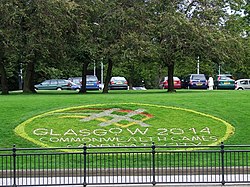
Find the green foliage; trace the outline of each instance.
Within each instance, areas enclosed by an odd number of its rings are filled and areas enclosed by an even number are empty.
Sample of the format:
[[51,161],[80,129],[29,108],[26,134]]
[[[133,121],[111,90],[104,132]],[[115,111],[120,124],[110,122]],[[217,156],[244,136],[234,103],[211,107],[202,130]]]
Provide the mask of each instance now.
[[47,0],[43,1],[27,0],[18,1],[14,0],[2,0],[0,4],[0,40],[1,45],[0,52],[0,59],[7,72],[7,77],[11,83],[17,81],[20,63],[23,63],[24,73],[29,72],[25,65],[34,63],[34,78],[27,77],[26,83],[30,78],[34,82],[53,77],[66,78],[72,76],[80,76],[82,72],[82,64],[88,62],[91,69],[94,63],[104,62],[105,68],[107,68],[107,59],[111,59],[113,64],[113,75],[125,76],[129,80],[130,86],[140,86],[143,79],[148,88],[157,87],[160,79],[167,75],[167,71],[171,65],[175,65],[173,71],[175,75],[181,77],[187,74],[196,72],[197,57],[200,58],[201,73],[210,74],[217,74],[219,65],[226,71],[233,73],[236,78],[248,77],[250,73],[249,68],[249,3],[242,0],[221,1],[217,0],[209,1],[176,1],[156,0],[142,1],[144,0],[130,1],[119,0],[115,1],[105,0],[98,1],[86,0],[67,1]]

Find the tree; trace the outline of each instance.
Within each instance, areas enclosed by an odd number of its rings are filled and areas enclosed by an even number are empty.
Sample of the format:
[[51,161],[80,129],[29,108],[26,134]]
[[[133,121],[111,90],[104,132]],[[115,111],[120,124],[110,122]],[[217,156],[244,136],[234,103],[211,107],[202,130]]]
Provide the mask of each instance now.
[[[208,45],[204,46],[205,51],[202,55],[203,59],[207,62],[211,62],[218,65],[214,66],[217,67],[223,63],[231,72],[235,71],[235,67],[241,64],[247,51],[244,50],[244,46],[242,38],[246,30],[244,25],[248,25],[241,20],[246,18],[242,13],[245,8],[244,7],[248,4],[243,0],[234,0],[232,1],[182,1],[180,8],[181,12],[185,14],[187,18],[191,21],[195,21],[198,25],[200,27],[204,28],[208,31],[206,36],[204,36],[205,41]],[[205,52],[209,51],[209,53]]]
[[[231,34],[235,38],[234,45],[231,41],[229,44],[232,48],[232,49],[233,50],[229,51],[230,56],[234,57],[227,64],[230,68],[230,71],[234,74],[236,78],[244,78],[249,76],[250,74],[250,68],[249,70],[250,63],[249,58],[250,60],[250,47],[249,49],[250,43],[249,37],[250,29],[250,6],[248,2],[247,1],[243,1],[243,3],[239,4],[238,8],[235,10],[231,11],[224,25],[224,29]],[[235,48],[235,44],[241,47],[240,50]]]
[[14,62],[16,58],[15,52],[16,50],[17,41],[15,39],[15,29],[17,28],[18,22],[17,17],[15,14],[17,7],[14,1],[4,0],[0,2],[0,15],[1,13],[0,22],[0,70],[1,80],[2,90],[2,94],[8,94],[9,92],[8,80],[8,76],[11,72],[7,71],[7,69],[14,71],[15,67],[16,64]]
[[[174,92],[173,85],[173,77],[175,65],[188,59],[196,59],[199,55],[204,61],[209,63],[215,61],[215,63],[220,63],[220,61],[227,61],[238,58],[241,56],[234,53],[229,53],[236,49],[241,49],[241,46],[239,42],[235,43],[236,38],[225,30],[223,26],[224,21],[227,17],[225,8],[233,4],[239,6],[241,1],[233,1],[227,2],[223,1],[175,1],[155,0],[151,0],[148,7],[151,14],[149,18],[151,21],[151,39],[158,51],[158,60],[160,61],[168,67],[169,85],[168,92]],[[231,44],[233,41],[235,45]]]
[[23,0],[17,2],[19,7],[18,12],[20,19],[20,24],[16,34],[20,37],[17,38],[19,46],[18,52],[20,57],[20,62],[24,63],[25,69],[24,84],[23,91],[26,93],[35,92],[34,87],[34,82],[35,66],[38,63],[43,61],[43,59],[50,58],[56,59],[56,56],[63,55],[64,47],[64,36],[68,33],[64,33],[64,29],[67,28],[68,24],[70,20],[68,15],[72,4],[67,3],[66,1],[42,0]]
[[158,56],[158,60],[168,67],[168,84],[169,82],[168,92],[175,92],[173,84],[173,79],[175,63],[179,61],[183,58],[187,56],[195,56],[195,53],[200,49],[198,43],[201,39],[201,31],[197,28],[195,24],[186,19],[184,15],[176,10],[176,6],[175,2],[157,1],[152,1],[150,7],[149,5],[151,14],[150,16],[151,24],[150,22],[151,39],[157,51]]
[[97,43],[99,47],[99,55],[107,64],[107,69],[105,81],[104,86],[103,93],[108,93],[108,84],[112,75],[112,71],[114,64],[118,64],[121,60],[124,53],[124,47],[125,41],[130,33],[135,33],[135,31],[140,32],[141,29],[137,29],[143,24],[137,24],[141,21],[139,16],[141,12],[141,5],[144,5],[144,1],[128,1],[119,0],[115,1],[100,1],[96,2],[96,7],[100,8],[96,11],[98,12],[98,16],[93,19],[92,22],[94,25],[98,26],[95,34]]
[[[185,68],[185,73],[193,71],[198,55],[202,62],[205,73],[215,73],[215,67],[222,63],[236,74],[240,76],[249,75],[249,6],[241,0],[226,1],[214,0],[189,1],[185,0],[178,1],[156,0],[125,0],[112,1],[108,0],[78,0],[70,1],[64,0],[60,1],[54,0],[2,0],[0,6],[1,20],[0,33],[1,44],[0,53],[0,69],[3,93],[8,93],[7,80],[16,70],[21,62],[25,68],[24,87],[24,93],[34,93],[34,80],[39,76],[43,78],[52,78],[50,72],[57,72],[58,76],[66,76],[82,72],[82,85],[81,93],[86,93],[86,76],[89,65],[102,59],[106,66],[107,71],[103,93],[107,93],[109,80],[114,72],[121,72],[128,77],[131,88],[135,84],[140,84],[139,80],[143,79],[148,80],[153,76],[157,79],[157,72],[149,73],[149,71],[154,71],[151,66],[157,66],[156,69],[167,67],[169,79],[169,92],[174,92],[173,85],[173,75],[177,73],[175,66]],[[236,12],[230,15],[226,9],[230,6]],[[237,14],[240,10],[245,10],[245,14]],[[154,86],[152,82],[149,86]]]
[[67,42],[67,52],[69,59],[70,57],[71,62],[74,66],[78,66],[81,71],[82,81],[82,85],[79,93],[86,93],[86,77],[89,65],[94,62],[99,58],[98,53],[99,47],[96,33],[99,29],[99,25],[95,22],[97,17],[102,9],[100,5],[97,1],[85,0],[87,1],[76,0],[75,3],[76,5],[74,9],[71,13],[71,17],[72,23],[69,28],[68,36],[65,37]]

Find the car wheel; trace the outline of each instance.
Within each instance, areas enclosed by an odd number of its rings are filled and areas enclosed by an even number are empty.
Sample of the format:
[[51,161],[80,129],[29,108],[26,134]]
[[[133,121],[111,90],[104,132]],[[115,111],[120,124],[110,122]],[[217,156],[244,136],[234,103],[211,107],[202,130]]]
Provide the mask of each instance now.
[[242,90],[244,89],[240,87],[239,89],[238,87],[238,90]]
[[63,89],[59,87],[55,90],[61,91]]
[[76,89],[74,90],[78,92],[81,90],[78,88]]

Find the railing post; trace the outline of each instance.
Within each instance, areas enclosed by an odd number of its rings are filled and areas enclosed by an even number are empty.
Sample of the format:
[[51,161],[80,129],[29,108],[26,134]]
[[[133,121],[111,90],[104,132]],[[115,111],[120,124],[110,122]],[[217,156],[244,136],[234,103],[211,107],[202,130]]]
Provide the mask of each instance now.
[[16,187],[16,147],[14,143],[12,151],[13,153],[12,152],[13,158],[13,187]]
[[153,179],[152,183],[154,187],[156,185],[155,176],[155,145],[153,141],[152,143],[152,168],[153,166],[152,171]]
[[84,145],[83,149],[84,159],[84,181],[83,186],[86,187],[87,185],[87,147],[85,142]]
[[224,144],[225,143],[221,142],[221,147],[220,145],[221,149],[221,165],[222,169],[221,167],[222,171],[222,182],[221,180],[222,185],[225,185],[225,173],[224,158]]

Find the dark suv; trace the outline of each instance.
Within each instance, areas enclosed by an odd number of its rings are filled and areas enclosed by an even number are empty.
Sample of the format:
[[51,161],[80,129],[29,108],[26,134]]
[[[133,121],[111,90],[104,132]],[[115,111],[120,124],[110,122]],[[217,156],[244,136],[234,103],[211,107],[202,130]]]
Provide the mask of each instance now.
[[207,89],[207,80],[204,74],[191,74],[189,75],[182,80],[182,87],[190,89]]

